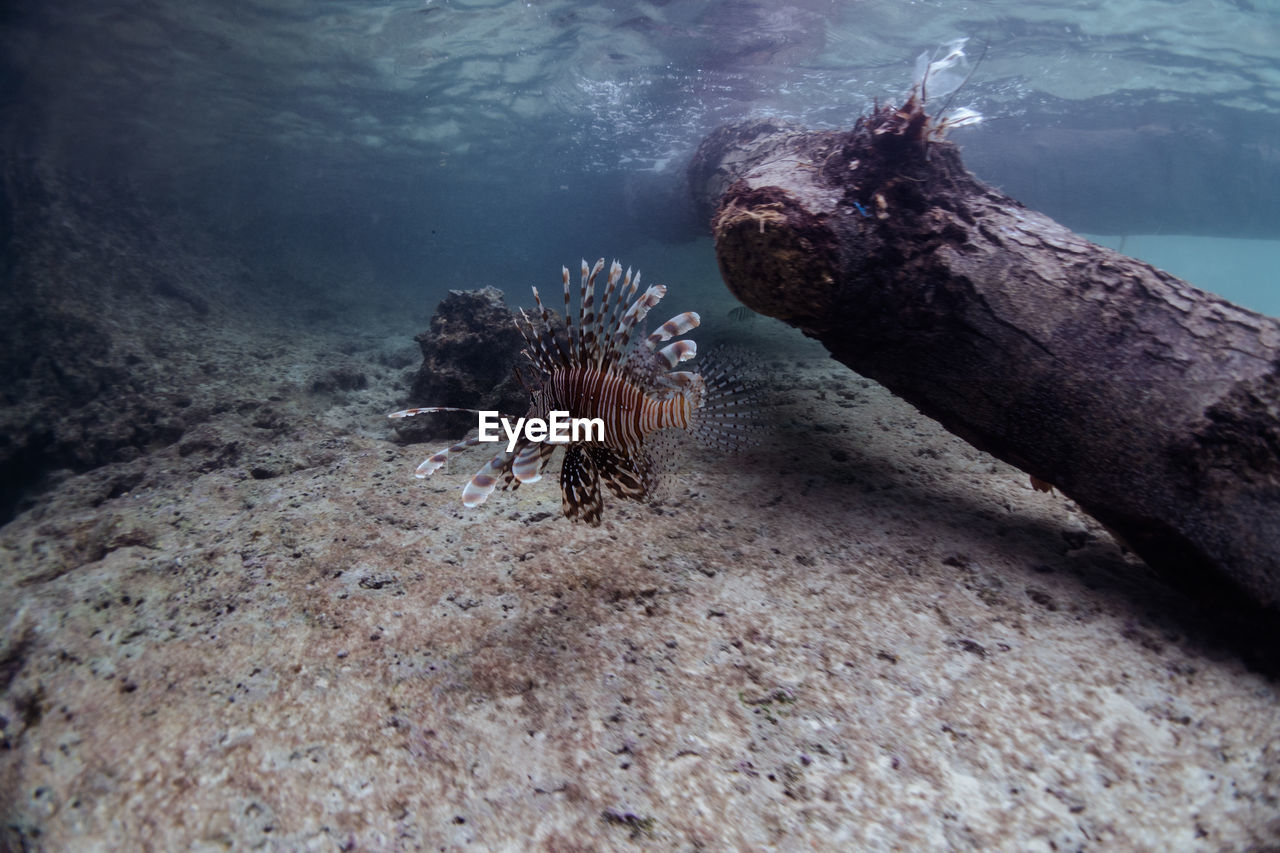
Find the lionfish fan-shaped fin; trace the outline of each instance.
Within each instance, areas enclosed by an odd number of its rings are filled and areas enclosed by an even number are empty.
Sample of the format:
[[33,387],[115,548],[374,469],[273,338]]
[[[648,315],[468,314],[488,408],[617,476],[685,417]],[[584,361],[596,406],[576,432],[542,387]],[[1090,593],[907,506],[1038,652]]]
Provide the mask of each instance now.
[[653,349],[657,343],[666,341],[689,332],[700,324],[700,316],[696,312],[687,311],[668,320],[648,337],[646,343],[649,348]]
[[477,437],[472,437],[453,445],[432,455],[415,468],[414,476],[420,479],[429,477],[445,463],[450,455],[479,444],[481,440]]
[[541,450],[543,445],[538,442],[528,442],[516,449],[514,458],[511,467],[514,479],[520,483],[533,483],[541,479],[542,457]]
[[684,361],[694,358],[697,352],[696,342],[689,340],[681,340],[673,343],[661,349],[658,353],[671,368]]
[[511,454],[504,452],[496,455],[485,464],[470,480],[462,489],[462,503],[469,508],[473,508],[483,503],[494,490],[510,465]]
[[603,508],[599,477],[592,459],[585,449],[586,444],[569,444],[562,465],[560,479],[563,514],[572,521],[584,521],[592,526],[599,526]]
[[730,451],[736,451],[758,443],[754,436],[761,428],[758,413],[760,402],[759,394],[753,386],[737,377],[747,369],[746,360],[737,354],[721,350],[705,357],[700,364],[700,374],[703,384],[700,403],[691,414],[689,431],[701,444]]
[[599,478],[610,491],[619,498],[640,501],[645,500],[648,494],[649,469],[648,458],[644,455],[630,456],[619,452],[602,444],[587,445],[587,451],[593,461]]
[[662,429],[651,434],[645,441],[643,478],[647,500],[654,501],[671,500],[675,495],[677,486],[681,484],[687,472],[686,447],[692,439],[685,431],[677,429]]

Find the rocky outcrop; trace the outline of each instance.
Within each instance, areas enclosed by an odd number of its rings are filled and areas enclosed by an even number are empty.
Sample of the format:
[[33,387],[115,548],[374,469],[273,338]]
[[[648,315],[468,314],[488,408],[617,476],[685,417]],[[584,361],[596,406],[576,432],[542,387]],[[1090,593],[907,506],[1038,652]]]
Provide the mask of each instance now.
[[[516,380],[514,373],[524,342],[505,303],[502,292],[493,286],[471,291],[454,290],[440,303],[427,331],[415,336],[423,354],[423,362],[412,382],[408,404],[415,406],[444,406],[496,410],[507,414],[522,415],[528,410],[528,394]],[[476,416],[465,413],[438,413],[396,422],[397,432],[407,440],[416,441],[442,437],[458,439],[476,426]]]
[[199,353],[191,346],[201,328],[220,314],[218,288],[206,284],[228,278],[225,262],[197,256],[167,234],[128,187],[87,183],[28,159],[10,158],[3,167],[3,218],[11,225],[3,250],[6,284],[0,291],[0,312],[6,327],[0,346],[0,522],[9,519],[29,492],[55,470],[85,471],[107,463],[125,461],[181,438],[196,400],[189,379],[198,374]]

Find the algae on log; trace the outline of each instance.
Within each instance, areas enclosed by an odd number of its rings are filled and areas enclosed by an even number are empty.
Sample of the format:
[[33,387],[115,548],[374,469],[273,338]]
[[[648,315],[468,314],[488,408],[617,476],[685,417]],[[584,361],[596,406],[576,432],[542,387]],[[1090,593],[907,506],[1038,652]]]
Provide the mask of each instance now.
[[710,216],[721,273],[730,290],[748,307],[792,324],[823,343],[834,357],[864,376],[875,379],[968,442],[1059,488],[1112,531],[1151,566],[1186,584],[1232,598],[1241,590],[1266,607],[1280,605],[1280,321],[1233,305],[1137,260],[1097,245],[975,179],[913,96],[903,108],[879,107],[848,132],[809,132],[777,122],[760,121],[720,128],[704,140],[689,167],[690,187]]

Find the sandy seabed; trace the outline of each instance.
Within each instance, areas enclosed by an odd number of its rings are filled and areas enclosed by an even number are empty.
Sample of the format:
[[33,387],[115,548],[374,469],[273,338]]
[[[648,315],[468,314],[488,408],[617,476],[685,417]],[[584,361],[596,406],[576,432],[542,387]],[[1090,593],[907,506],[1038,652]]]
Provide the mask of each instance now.
[[238,394],[173,443],[129,461],[66,477],[0,532],[0,611],[3,615],[0,787],[7,845],[16,850],[581,850],[1264,849],[1280,840],[1280,711],[1275,683],[1217,634],[1207,614],[1163,583],[1060,495],[1033,492],[1025,475],[967,446],[793,332],[762,319],[750,329],[776,400],[758,447],[739,457],[688,449],[665,500],[649,506],[608,499],[604,524],[595,529],[565,521],[552,477],[466,510],[458,491],[484,457],[472,451],[424,482],[411,471],[437,445],[400,445],[384,413],[403,406],[416,328],[280,336],[229,332],[201,355]]

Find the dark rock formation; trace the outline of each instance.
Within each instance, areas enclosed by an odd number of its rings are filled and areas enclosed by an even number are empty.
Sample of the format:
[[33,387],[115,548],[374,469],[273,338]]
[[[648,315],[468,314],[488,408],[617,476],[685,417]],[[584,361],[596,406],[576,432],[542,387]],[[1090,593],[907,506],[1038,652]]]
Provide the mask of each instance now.
[[5,332],[0,338],[0,523],[9,519],[26,493],[50,474],[61,469],[84,471],[112,462],[123,462],[182,436],[195,397],[177,374],[192,373],[191,328],[204,326],[213,309],[204,284],[218,275],[211,260],[189,254],[166,237],[128,186],[91,184],[22,157],[5,160],[0,195],[0,220],[9,225],[2,250],[5,284],[0,290],[0,316],[4,316]]
[[1235,306],[1131,258],[1097,246],[973,178],[914,98],[901,109],[881,107],[848,131],[811,133],[764,121],[721,129],[705,139],[690,167],[690,183],[712,217],[718,260],[727,285],[750,308],[790,322],[824,343],[838,360],[883,384],[959,436],[1060,489],[1115,532],[1153,567],[1212,592],[1243,590],[1266,605],[1280,604],[1280,321]]
[[[492,286],[472,291],[453,291],[440,303],[427,331],[415,336],[423,355],[423,362],[412,384],[409,401],[411,406],[448,406],[494,410],[513,415],[523,415],[529,407],[528,393],[517,382],[514,373],[524,342],[500,291]],[[417,441],[433,438],[460,438],[476,426],[476,415],[462,413],[437,413],[396,422],[397,431],[408,440]]]

